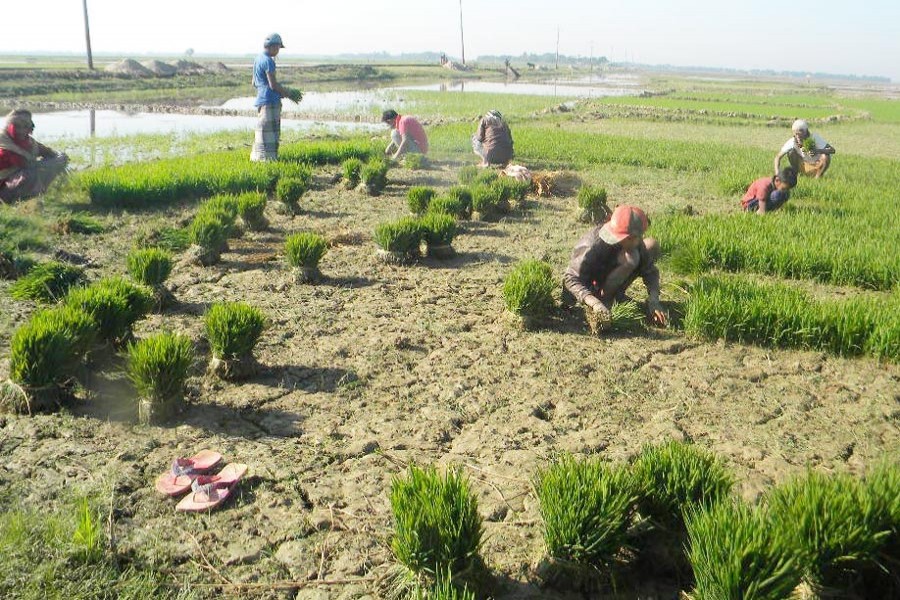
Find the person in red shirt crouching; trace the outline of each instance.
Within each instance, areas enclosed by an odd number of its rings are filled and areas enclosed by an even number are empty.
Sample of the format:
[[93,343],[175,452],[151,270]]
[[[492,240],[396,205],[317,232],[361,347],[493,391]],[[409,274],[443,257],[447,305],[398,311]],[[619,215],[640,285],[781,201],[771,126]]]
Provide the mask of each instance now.
[[10,202],[35,196],[44,193],[55,178],[65,172],[69,158],[64,154],[56,152],[33,139],[31,135],[34,129],[32,115],[28,110],[19,109],[13,111],[7,116],[5,129],[0,133],[0,202]]
[[420,122],[413,117],[405,115],[401,116],[395,110],[385,110],[382,115],[382,120],[391,130],[391,142],[384,152],[393,160],[397,160],[407,153],[413,153],[428,154],[428,140],[424,129]]
[[790,190],[797,184],[797,174],[792,168],[785,168],[773,177],[764,177],[755,181],[750,185],[741,202],[741,206],[744,211],[762,214],[776,210],[788,200]]

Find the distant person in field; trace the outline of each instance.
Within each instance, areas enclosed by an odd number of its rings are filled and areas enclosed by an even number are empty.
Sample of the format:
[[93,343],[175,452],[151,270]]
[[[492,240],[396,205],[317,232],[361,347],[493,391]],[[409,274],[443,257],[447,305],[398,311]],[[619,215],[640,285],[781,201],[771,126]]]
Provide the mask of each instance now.
[[623,205],[616,208],[608,222],[593,228],[578,240],[563,278],[566,300],[584,303],[592,312],[600,330],[611,322],[611,310],[614,303],[628,300],[625,292],[639,275],[642,279],[648,291],[647,313],[650,319],[657,325],[666,326],[667,317],[660,302],[660,277],[656,262],[660,253],[657,240],[643,237],[649,225],[649,220],[642,209],[632,206]]
[[472,139],[473,150],[482,160],[480,167],[497,166],[506,166],[513,157],[513,140],[510,129],[498,110],[489,110],[481,119],[477,130]]
[[393,160],[397,160],[407,153],[413,153],[428,154],[428,142],[424,128],[418,120],[411,116],[402,116],[393,110],[385,110],[382,115],[382,120],[391,130],[391,141],[385,150],[385,154]]
[[778,173],[780,169],[780,164],[783,157],[787,156],[790,164],[796,173],[819,178],[823,176],[830,166],[831,156],[837,151],[819,135],[810,132],[808,124],[805,120],[796,120],[792,126],[793,136],[783,146],[775,158],[774,165],[774,173]]
[[0,202],[11,202],[15,200],[26,199],[44,193],[55,178],[64,173],[68,164],[68,158],[65,154],[57,152],[33,139],[34,123],[30,112],[23,109],[12,110],[7,117],[5,127],[0,136]]
[[755,181],[750,185],[741,202],[742,210],[749,212],[755,212],[759,214],[764,214],[778,209],[789,199],[790,190],[797,184],[797,175],[793,168],[789,167],[781,170],[775,177],[764,177]]
[[257,91],[257,96],[254,105],[257,109],[259,117],[255,132],[255,137],[250,156],[251,161],[264,161],[277,160],[280,141],[282,98],[287,97],[299,102],[299,94],[292,92],[278,83],[276,76],[276,67],[275,58],[284,46],[280,34],[274,33],[265,38],[263,52],[256,58],[253,69],[253,84]]

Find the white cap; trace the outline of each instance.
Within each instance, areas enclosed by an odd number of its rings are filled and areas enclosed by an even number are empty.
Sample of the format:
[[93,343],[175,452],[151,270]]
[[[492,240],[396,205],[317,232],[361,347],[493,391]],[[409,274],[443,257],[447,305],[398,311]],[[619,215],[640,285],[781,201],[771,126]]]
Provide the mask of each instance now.
[[805,120],[799,119],[792,124],[792,131],[795,132],[805,131],[809,131],[808,123]]

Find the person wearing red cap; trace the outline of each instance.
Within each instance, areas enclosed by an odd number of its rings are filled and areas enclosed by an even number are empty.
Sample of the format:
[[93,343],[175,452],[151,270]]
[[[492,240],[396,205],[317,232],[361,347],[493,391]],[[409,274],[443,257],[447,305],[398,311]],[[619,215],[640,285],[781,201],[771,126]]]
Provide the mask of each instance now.
[[4,130],[0,134],[0,203],[29,198],[44,193],[55,178],[66,171],[69,157],[62,153],[58,153],[33,139],[32,135],[34,128],[31,112],[23,109],[17,109],[8,114]]
[[638,275],[642,277],[648,292],[647,314],[656,325],[666,326],[667,317],[660,303],[660,277],[656,262],[659,256],[659,244],[652,238],[643,238],[644,234],[649,226],[649,220],[643,210],[637,207],[624,205],[616,208],[608,222],[592,229],[580,238],[575,247],[563,278],[565,291],[580,303],[584,303],[592,312],[591,318],[601,329],[611,322],[611,308],[614,302],[626,300],[625,292]]

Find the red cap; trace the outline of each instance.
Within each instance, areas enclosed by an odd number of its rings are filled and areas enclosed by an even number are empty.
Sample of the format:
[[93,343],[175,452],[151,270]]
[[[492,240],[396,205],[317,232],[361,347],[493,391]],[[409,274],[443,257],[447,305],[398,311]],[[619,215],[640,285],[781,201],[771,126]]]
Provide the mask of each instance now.
[[600,238],[610,244],[615,244],[630,236],[642,237],[649,225],[649,221],[643,210],[637,207],[625,205],[620,205],[614,211],[609,222],[603,225],[600,231]]

